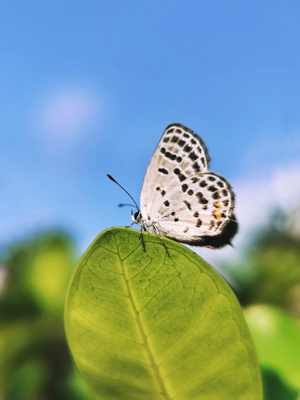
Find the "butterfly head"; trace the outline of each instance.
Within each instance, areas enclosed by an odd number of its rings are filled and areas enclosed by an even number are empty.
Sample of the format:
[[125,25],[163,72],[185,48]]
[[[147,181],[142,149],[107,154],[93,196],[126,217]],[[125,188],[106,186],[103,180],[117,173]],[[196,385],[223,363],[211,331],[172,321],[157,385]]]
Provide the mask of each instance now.
[[135,224],[140,223],[142,218],[142,215],[140,210],[137,211],[131,215],[132,221]]

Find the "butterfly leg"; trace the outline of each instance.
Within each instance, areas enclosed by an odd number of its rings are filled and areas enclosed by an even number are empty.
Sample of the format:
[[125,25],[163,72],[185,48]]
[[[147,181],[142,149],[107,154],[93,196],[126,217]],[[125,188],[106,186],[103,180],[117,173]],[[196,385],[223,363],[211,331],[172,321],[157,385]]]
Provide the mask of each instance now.
[[169,258],[170,256],[168,250],[162,237],[160,233],[159,229],[157,229],[157,228],[153,223],[154,231],[155,229],[155,234],[159,236],[161,242],[165,249],[168,256]]
[[145,250],[146,252],[145,248],[145,245],[143,237],[143,231],[146,231],[144,227],[143,227],[141,223],[141,226],[138,239],[141,240],[144,252]]

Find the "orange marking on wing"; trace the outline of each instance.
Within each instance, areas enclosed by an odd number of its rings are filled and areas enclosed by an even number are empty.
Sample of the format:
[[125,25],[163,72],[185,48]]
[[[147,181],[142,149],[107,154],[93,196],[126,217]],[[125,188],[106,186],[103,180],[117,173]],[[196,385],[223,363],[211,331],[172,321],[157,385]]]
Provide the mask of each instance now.
[[222,218],[222,214],[220,210],[215,210],[213,213],[214,217],[217,219],[221,219]]

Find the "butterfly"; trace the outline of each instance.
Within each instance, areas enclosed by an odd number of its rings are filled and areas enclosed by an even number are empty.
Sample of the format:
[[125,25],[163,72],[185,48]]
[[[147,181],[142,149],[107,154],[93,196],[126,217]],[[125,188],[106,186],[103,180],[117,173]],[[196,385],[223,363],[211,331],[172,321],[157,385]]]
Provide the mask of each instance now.
[[[166,128],[152,156],[143,181],[140,199],[140,210],[134,200],[137,210],[132,216],[132,224],[141,223],[141,230],[170,238],[176,241],[196,246],[203,246],[217,249],[231,243],[233,236],[237,233],[238,225],[234,212],[235,195],[228,181],[223,177],[209,170],[209,156],[205,145],[199,136],[183,125],[174,122]],[[108,177],[114,181],[121,187],[109,174]]]

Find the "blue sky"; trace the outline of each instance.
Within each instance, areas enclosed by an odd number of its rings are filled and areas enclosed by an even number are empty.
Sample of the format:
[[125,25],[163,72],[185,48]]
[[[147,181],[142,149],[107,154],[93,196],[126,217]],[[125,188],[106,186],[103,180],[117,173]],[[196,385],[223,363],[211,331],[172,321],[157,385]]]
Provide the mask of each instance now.
[[124,226],[130,222],[130,209],[117,209],[117,203],[127,201],[126,196],[106,178],[106,173],[112,174],[138,201],[144,174],[152,154],[165,127],[172,122],[182,123],[197,132],[206,143],[212,160],[211,169],[227,178],[234,186],[237,196],[237,212],[241,225],[241,239],[256,224],[262,224],[276,204],[290,210],[299,203],[300,159],[300,4],[296,1],[217,1],[213,2],[195,1],[79,1],[48,1],[6,2],[2,4],[0,19],[0,180],[1,184],[0,207],[0,240],[2,244],[46,228],[63,227],[73,234],[80,248],[84,249],[103,229],[113,226]]

